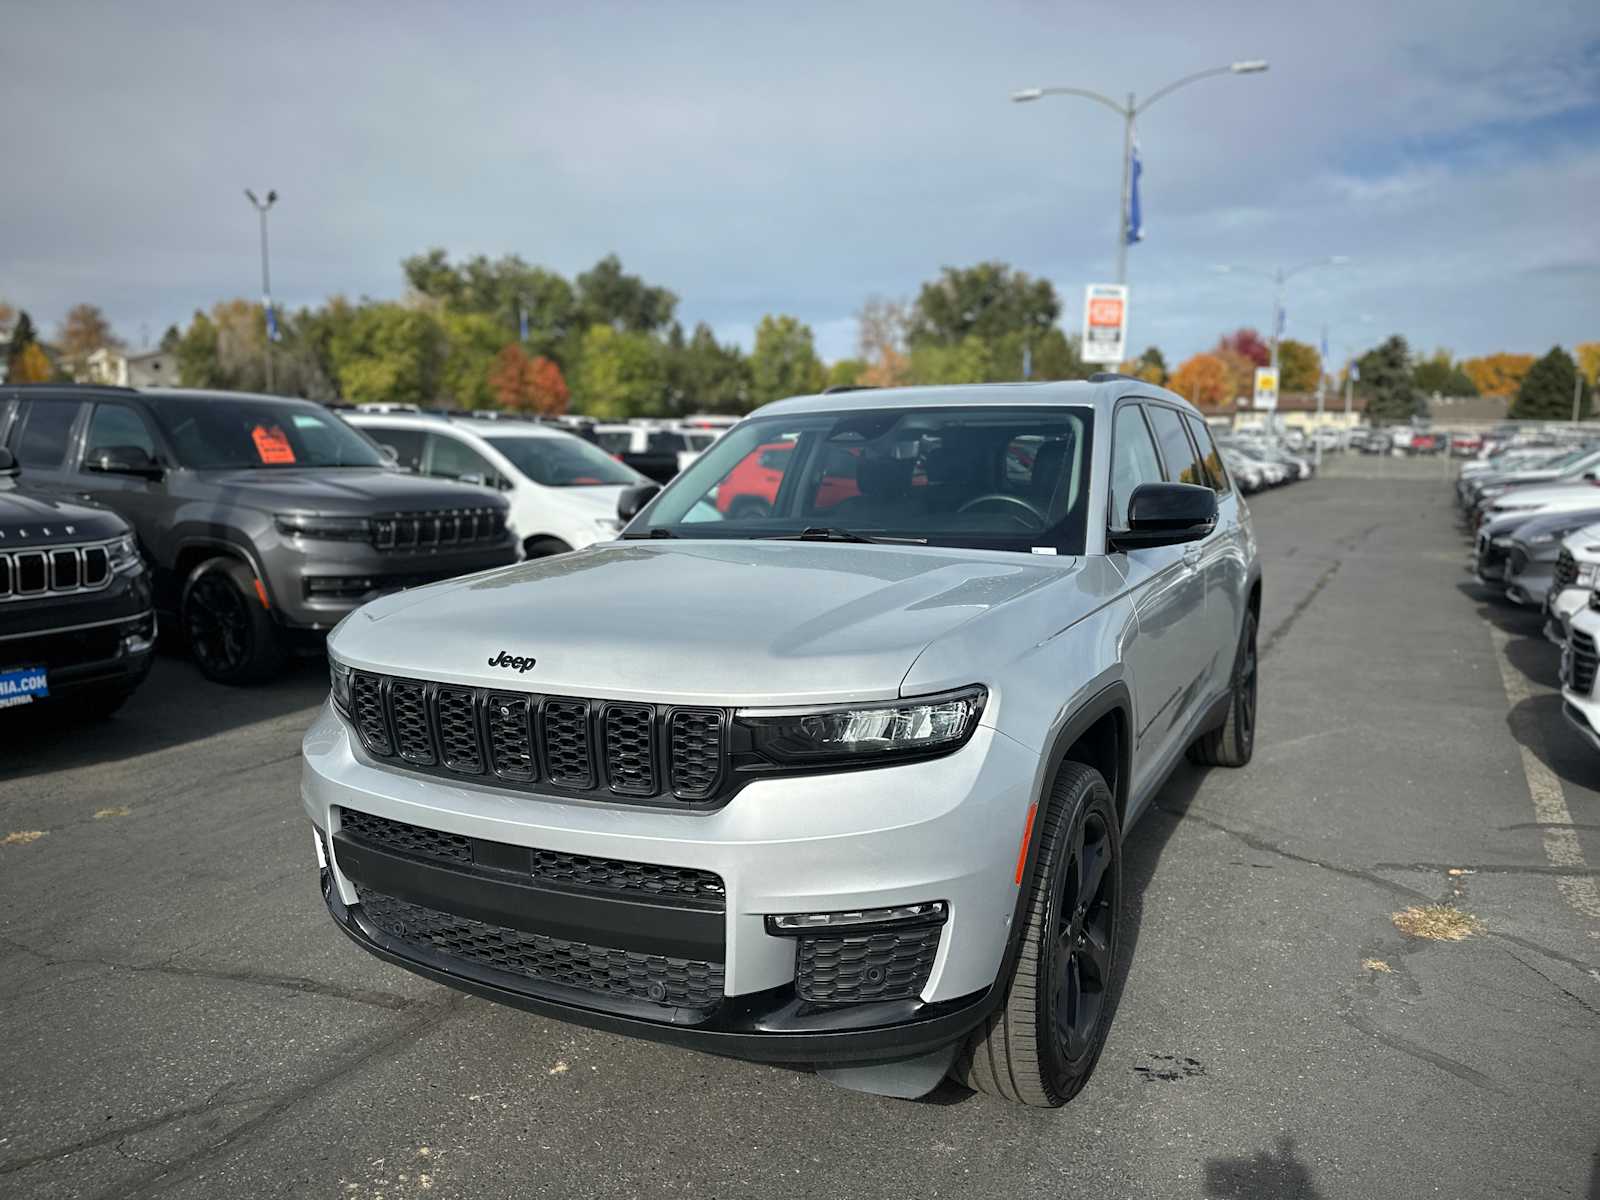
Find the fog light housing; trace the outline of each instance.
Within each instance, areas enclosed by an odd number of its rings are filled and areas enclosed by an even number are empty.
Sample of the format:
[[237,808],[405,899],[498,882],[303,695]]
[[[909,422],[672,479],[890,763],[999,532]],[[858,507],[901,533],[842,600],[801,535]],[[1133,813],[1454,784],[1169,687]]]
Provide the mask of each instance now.
[[121,627],[121,640],[123,653],[129,655],[149,652],[153,648],[157,634],[157,619],[153,611],[140,618],[124,623]]
[[887,926],[906,924],[943,924],[949,915],[946,901],[938,900],[914,904],[832,912],[769,915],[766,919],[767,931],[776,936],[796,936],[816,930],[858,929],[862,927]]

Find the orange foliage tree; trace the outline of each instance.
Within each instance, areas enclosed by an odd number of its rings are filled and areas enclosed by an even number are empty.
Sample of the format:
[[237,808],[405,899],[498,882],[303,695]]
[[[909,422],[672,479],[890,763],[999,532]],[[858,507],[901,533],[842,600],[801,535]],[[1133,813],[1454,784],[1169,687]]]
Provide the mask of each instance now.
[[1509,397],[1516,393],[1524,376],[1533,365],[1534,359],[1532,355],[1501,352],[1482,357],[1466,360],[1460,365],[1483,396]]
[[489,373],[489,382],[499,403],[504,407],[515,410],[528,410],[543,415],[559,415],[567,410],[569,390],[558,364],[542,356],[530,357],[519,343],[512,342],[503,347],[495,357]]
[[1201,353],[1193,356],[1180,365],[1168,382],[1169,387],[1202,409],[1232,408],[1237,393],[1233,374],[1228,364],[1217,354]]

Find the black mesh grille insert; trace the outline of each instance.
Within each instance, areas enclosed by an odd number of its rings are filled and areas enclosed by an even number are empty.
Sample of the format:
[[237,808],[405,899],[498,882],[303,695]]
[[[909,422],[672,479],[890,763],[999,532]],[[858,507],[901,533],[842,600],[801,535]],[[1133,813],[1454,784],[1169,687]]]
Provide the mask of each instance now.
[[1571,689],[1583,695],[1592,692],[1600,660],[1594,640],[1578,630],[1572,630],[1568,636],[1571,649],[1571,675],[1569,683]]
[[351,697],[352,718],[366,748],[377,755],[388,756],[394,752],[384,715],[380,681],[375,677],[358,673],[352,676]]
[[484,771],[484,760],[480,741],[473,693],[466,689],[440,687],[436,699],[441,758],[447,768],[461,773],[480,774]]
[[723,999],[724,967],[722,963],[641,954],[529,933],[431,909],[366,889],[359,889],[360,904],[367,921],[392,938],[497,971],[593,993],[644,1001],[668,1007],[713,1008]]
[[723,718],[721,712],[680,710],[671,714],[669,734],[669,753],[671,765],[671,787],[676,794],[689,799],[703,798],[714,792],[721,776],[721,749],[723,741]]
[[1558,556],[1553,573],[1553,590],[1558,592],[1574,585],[1577,578],[1578,570],[1576,562],[1570,551],[1563,547]]
[[834,1003],[913,998],[926,986],[937,953],[942,927],[935,924],[909,928],[866,931],[854,934],[807,935],[798,940],[796,992],[803,999],[820,1003]]
[[554,783],[577,788],[592,788],[595,784],[590,748],[589,715],[588,705],[584,701],[552,700],[546,702],[542,715],[544,750],[549,777]]
[[473,857],[470,838],[391,820],[351,809],[340,809],[341,832],[364,842],[400,853],[445,860],[470,863]]
[[615,791],[635,795],[653,795],[657,790],[654,756],[654,711],[647,706],[609,705],[604,711],[605,760],[610,787]]
[[521,782],[532,781],[536,775],[530,719],[531,706],[526,698],[502,695],[488,697],[488,721],[491,763],[495,774],[504,779]]
[[427,716],[424,685],[410,681],[396,680],[390,684],[390,707],[398,751],[402,758],[420,765],[434,765],[437,761],[437,754]]

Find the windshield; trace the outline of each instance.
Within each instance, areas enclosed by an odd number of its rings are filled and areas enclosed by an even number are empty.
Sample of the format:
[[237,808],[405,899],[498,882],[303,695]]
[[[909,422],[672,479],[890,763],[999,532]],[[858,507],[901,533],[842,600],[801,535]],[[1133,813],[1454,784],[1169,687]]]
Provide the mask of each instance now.
[[627,536],[649,536],[659,530],[679,536],[751,538],[793,536],[809,528],[834,528],[860,534],[954,546],[1024,551],[1049,548],[1060,554],[1082,554],[1086,520],[1092,411],[1083,407],[944,407],[762,417],[742,423],[688,467],[629,528]]
[[310,402],[228,397],[164,397],[152,406],[175,449],[181,465],[195,469],[329,467],[383,467],[387,465],[377,447],[335,415]]
[[614,459],[599,447],[575,437],[555,435],[535,436],[488,436],[487,441],[533,482],[549,487],[571,487],[613,485],[632,485],[647,482],[643,476]]

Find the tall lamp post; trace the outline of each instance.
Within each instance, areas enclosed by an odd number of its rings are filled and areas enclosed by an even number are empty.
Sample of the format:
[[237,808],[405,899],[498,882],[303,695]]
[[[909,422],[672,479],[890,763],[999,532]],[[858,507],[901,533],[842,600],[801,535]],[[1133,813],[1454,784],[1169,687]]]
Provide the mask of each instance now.
[[276,321],[271,299],[269,266],[268,245],[267,214],[279,198],[274,190],[268,191],[264,202],[258,199],[253,190],[247,188],[244,193],[259,214],[263,303],[266,326],[265,355],[265,373],[266,389],[270,394],[274,389],[274,369],[272,346],[276,331]]
[[1279,350],[1280,332],[1283,321],[1283,294],[1286,281],[1296,275],[1315,267],[1342,265],[1350,261],[1346,255],[1331,255],[1305,262],[1287,270],[1281,267],[1269,272],[1253,268],[1231,265],[1219,265],[1216,269],[1219,273],[1244,274],[1268,280],[1274,285],[1274,295],[1271,332],[1271,366],[1276,373],[1279,363]]
[[1064,86],[1027,88],[1012,93],[1011,100],[1017,103],[1033,101],[1046,96],[1076,96],[1102,104],[1123,118],[1124,137],[1116,251],[1116,280],[1119,285],[1126,283],[1126,262],[1132,145],[1136,118],[1157,101],[1182,87],[1206,78],[1229,74],[1237,75],[1264,72],[1270,67],[1266,60],[1241,60],[1228,65],[1201,71],[1179,79],[1157,90],[1141,102],[1133,92],[1128,93],[1126,103],[1121,103],[1103,94],[1086,89]]

